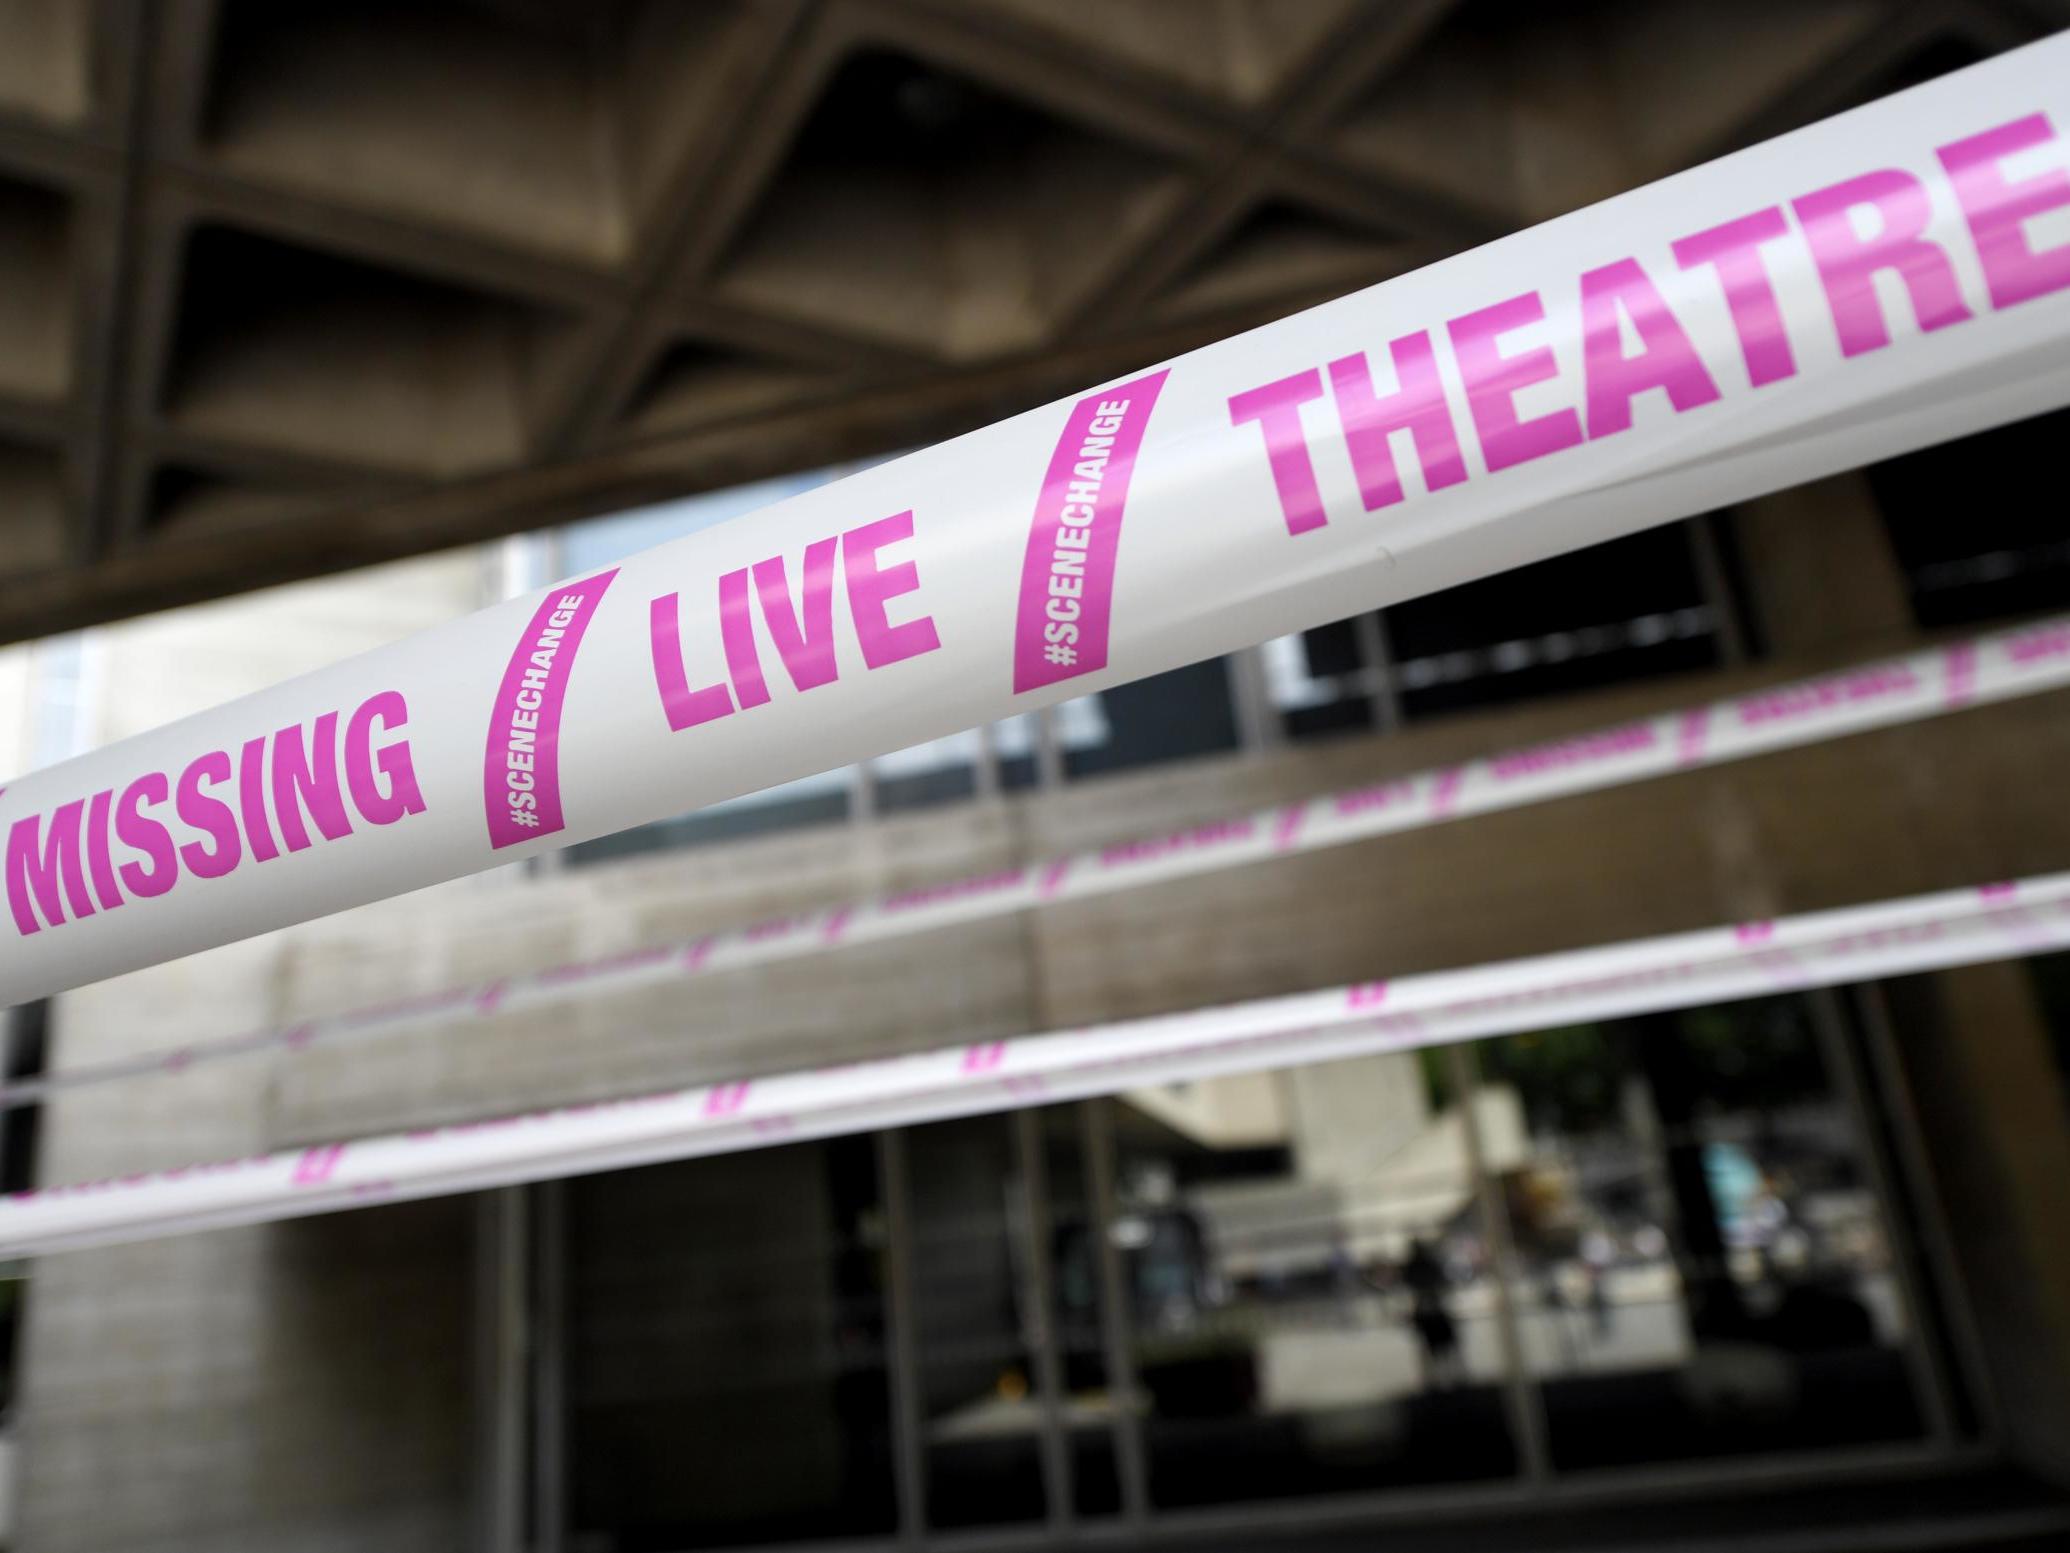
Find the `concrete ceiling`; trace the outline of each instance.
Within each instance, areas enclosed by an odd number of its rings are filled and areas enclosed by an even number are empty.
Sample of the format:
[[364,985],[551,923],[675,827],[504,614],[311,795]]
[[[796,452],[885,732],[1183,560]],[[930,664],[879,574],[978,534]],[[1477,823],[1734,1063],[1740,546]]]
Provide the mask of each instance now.
[[0,0],[0,639],[14,639],[933,439],[1381,278],[2069,24],[2059,0],[824,0]]

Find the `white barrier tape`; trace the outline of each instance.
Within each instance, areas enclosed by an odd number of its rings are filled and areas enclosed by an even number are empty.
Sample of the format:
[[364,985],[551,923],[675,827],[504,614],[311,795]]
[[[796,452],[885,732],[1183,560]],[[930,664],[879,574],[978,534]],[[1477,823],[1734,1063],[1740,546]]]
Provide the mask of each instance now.
[[18,781],[0,796],[10,925],[0,956],[0,1000],[14,1002],[655,819],[1889,455],[2070,401],[2070,39],[2060,36],[1187,356],[1154,371],[898,460],[570,582]]
[[181,1072],[214,1060],[387,1035],[439,1020],[489,1017],[535,1006],[819,954],[1315,850],[1689,770],[2070,686],[2070,618],[2051,620],[1588,733],[1043,862],[879,896],[671,943],[462,986],[276,1028],[73,1068],[0,1085],[0,1108],[36,1103],[66,1090],[105,1082]]
[[1286,1066],[2026,955],[2070,946],[2070,873],[2028,880],[1017,1039],[524,1114],[20,1193],[0,1200],[0,1256],[38,1254],[740,1150],[784,1142],[1075,1099],[1180,1080]]

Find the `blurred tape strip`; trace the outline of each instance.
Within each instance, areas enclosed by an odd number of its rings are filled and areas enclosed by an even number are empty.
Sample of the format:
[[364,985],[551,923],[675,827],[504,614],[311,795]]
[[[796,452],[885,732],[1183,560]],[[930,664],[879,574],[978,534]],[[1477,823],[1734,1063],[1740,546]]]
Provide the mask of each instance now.
[[0,1256],[33,1255],[574,1175],[1061,1101],[1222,1074],[1262,1070],[2026,955],[2070,946],[2070,873],[1868,905],[880,1060],[528,1113],[44,1189],[0,1199]]

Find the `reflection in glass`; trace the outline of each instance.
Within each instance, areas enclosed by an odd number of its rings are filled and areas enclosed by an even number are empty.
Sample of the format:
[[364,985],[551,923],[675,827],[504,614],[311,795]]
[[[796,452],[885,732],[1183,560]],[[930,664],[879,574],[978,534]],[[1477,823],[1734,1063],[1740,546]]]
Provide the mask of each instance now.
[[815,1142],[577,1180],[569,1184],[568,1486],[574,1546],[629,1553],[889,1534],[897,1528],[888,1316],[900,1314],[900,1398],[914,1426],[913,1520],[930,1531],[1014,1531],[1115,1517],[1144,1497],[1148,1511],[1512,1478],[1527,1455],[1557,1473],[1918,1439],[1928,1402],[1889,1230],[1853,1110],[1842,1004],[1786,997],[1484,1041],[1470,1051],[1389,1052],[1309,1067],[1170,1083],[1103,1101],[933,1123],[882,1140],[903,1192],[881,1199],[874,1139]]
[[[1124,1259],[1153,1504],[1175,1506],[1502,1476],[1517,1469],[1504,1411],[1497,1293],[1478,1216],[1462,1109],[1440,1105],[1414,1057],[1387,1053],[1282,1073],[1221,1077],[1130,1093],[1114,1108],[1119,1212],[1109,1230]],[[1498,1094],[1475,1097],[1484,1138],[1521,1140],[1515,1105]]]
[[1502,1178],[1518,1259],[1515,1292],[1526,1364],[1542,1388],[1554,1467],[1576,1468],[1916,1438],[1922,1423],[1905,1364],[1906,1324],[1886,1226],[1862,1157],[1863,1146],[1826,1064],[1803,1000],[1778,998],[1508,1038],[1482,1046],[1482,1073],[1518,1094],[1530,1125],[1529,1158]]

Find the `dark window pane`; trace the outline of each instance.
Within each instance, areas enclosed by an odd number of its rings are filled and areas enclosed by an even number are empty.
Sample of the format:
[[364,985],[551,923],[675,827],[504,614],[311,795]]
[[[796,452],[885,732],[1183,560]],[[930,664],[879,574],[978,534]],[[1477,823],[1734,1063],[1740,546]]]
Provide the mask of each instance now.
[[595,1544],[633,1553],[890,1532],[895,1523],[878,1187],[873,1140],[856,1137],[574,1179],[569,1186],[569,1460],[573,1545]]
[[1040,776],[1037,760],[1032,754],[1002,755],[999,762],[1000,781],[1002,789],[1008,791],[1021,791],[1038,785]]
[[1918,622],[1929,629],[2070,607],[2070,521],[2058,492],[2062,442],[2070,433],[2070,411],[2059,411],[1917,451],[1869,467],[1867,472],[1907,582]]
[[1362,632],[1379,641],[1375,622],[1347,619],[1263,644],[1261,650],[1266,691],[1287,737],[1297,741],[1370,730],[1376,723],[1373,698],[1375,664],[1368,661],[1368,651],[1361,641]]
[[1347,618],[1302,632],[1299,636],[1309,672],[1320,679],[1354,673],[1366,666],[1359,647],[1356,622]]
[[870,763],[875,806],[879,813],[894,813],[972,797],[977,789],[977,766],[983,754],[981,734],[975,728],[880,757]]
[[[38,1000],[0,1012],[0,1041],[4,1041],[4,1058],[0,1058],[0,1074],[8,1083],[43,1076],[49,1047],[50,1001]],[[0,1111],[0,1194],[26,1191],[36,1184],[37,1145],[43,1107],[31,1104]]]
[[2070,953],[2056,953],[2034,957],[2027,962],[2035,982],[2037,997],[2047,1029],[2058,1072],[2064,1083],[2066,1100],[2070,1100]]
[[[48,1044],[49,1000],[38,1000],[0,1013],[0,1073],[9,1083],[43,1075]],[[12,1417],[20,1375],[20,1350],[29,1285],[25,1263],[15,1263],[11,1276],[0,1276],[0,1420]],[[38,1138],[42,1113],[41,1106],[22,1106],[0,1111],[0,1193],[23,1192],[35,1187]]]
[[1283,715],[1283,726],[1288,737],[1299,741],[1372,731],[1376,723],[1371,700],[1363,696],[1346,696],[1318,706],[1289,709]]
[[936,1124],[908,1131],[914,1330],[927,1491],[925,1516],[930,1527],[951,1528],[1039,1519],[1046,1508],[1039,1449],[1044,1415],[1022,1302],[1030,1273],[1016,1245],[1024,1232],[1023,1185],[1014,1156],[1012,1119],[994,1115]]
[[1074,1510],[1082,1518],[1118,1514],[1121,1498],[1114,1433],[1118,1423],[1110,1381],[1105,1344],[1106,1305],[1096,1255],[1098,1239],[1086,1150],[1084,1106],[1048,1107],[1036,1112],[1049,1200],[1050,1303],[1065,1396]]
[[1402,714],[1411,719],[1471,708],[1494,706],[1718,666],[1720,662],[1718,605],[1706,597],[1686,523],[1644,531],[1393,606],[1385,612]]
[[894,813],[973,797],[976,791],[975,768],[968,764],[954,764],[891,775],[880,775],[876,778],[875,799],[879,813]]
[[1088,776],[1233,750],[1238,740],[1227,665],[1220,659],[1212,659],[1099,693],[1097,699],[1104,717],[1104,732],[1096,739],[1065,737],[1065,767],[1071,777]]
[[844,768],[710,806],[676,818],[641,826],[570,847],[565,852],[566,866],[576,867],[690,845],[745,838],[781,830],[845,822],[851,814],[854,768]]

